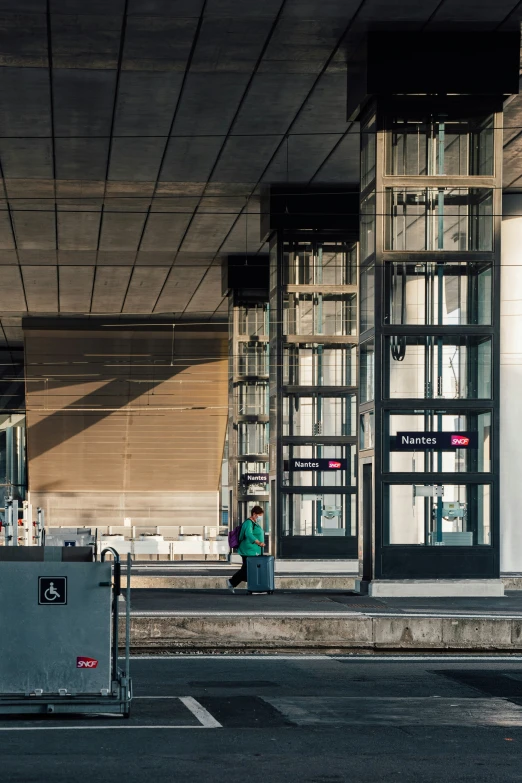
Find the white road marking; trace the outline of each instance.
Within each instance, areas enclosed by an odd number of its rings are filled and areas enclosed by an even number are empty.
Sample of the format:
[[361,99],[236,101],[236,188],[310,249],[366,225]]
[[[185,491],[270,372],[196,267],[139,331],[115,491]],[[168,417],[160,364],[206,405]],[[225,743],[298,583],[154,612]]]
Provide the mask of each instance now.
[[94,730],[106,731],[107,730],[118,730],[155,729],[203,729],[208,727],[201,725],[197,725],[193,726],[187,725],[178,726],[174,725],[134,725],[125,723],[125,725],[110,725],[96,726],[92,725],[84,726],[27,726],[20,727],[16,726],[0,727],[0,732],[15,731],[71,731]]
[[181,702],[186,706],[205,728],[222,728],[222,726],[195,698],[188,696],[190,697],[179,697]]

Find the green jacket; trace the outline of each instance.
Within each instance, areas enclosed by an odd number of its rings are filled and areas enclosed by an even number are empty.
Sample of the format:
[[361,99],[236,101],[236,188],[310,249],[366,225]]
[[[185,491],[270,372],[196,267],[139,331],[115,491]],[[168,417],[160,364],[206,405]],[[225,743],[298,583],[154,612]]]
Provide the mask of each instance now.
[[264,542],[264,535],[263,528],[256,522],[255,524],[249,517],[243,524],[240,535],[240,543],[237,550],[238,554],[245,556],[251,556],[260,555],[262,551],[261,547],[254,543],[255,540]]

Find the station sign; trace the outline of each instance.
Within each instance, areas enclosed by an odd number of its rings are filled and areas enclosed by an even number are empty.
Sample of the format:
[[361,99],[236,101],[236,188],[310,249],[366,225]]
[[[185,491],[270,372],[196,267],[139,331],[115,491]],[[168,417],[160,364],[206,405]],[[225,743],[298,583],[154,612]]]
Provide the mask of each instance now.
[[326,458],[306,459],[295,459],[285,460],[284,465],[284,470],[289,472],[304,471],[326,471],[331,472],[345,470],[347,469],[347,459]]
[[242,476],[244,484],[267,484],[269,480],[269,473],[246,473]]
[[478,432],[472,432],[398,432],[397,435],[390,438],[390,451],[426,451],[430,450],[445,451],[452,451],[458,449],[478,449]]

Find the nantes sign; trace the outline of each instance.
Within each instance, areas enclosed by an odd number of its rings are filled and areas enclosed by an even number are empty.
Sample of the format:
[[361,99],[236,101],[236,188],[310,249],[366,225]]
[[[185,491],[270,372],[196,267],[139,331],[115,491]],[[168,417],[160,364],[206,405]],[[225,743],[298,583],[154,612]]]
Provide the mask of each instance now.
[[304,458],[302,459],[295,459],[285,460],[284,465],[284,470],[293,472],[298,471],[339,471],[347,469],[347,459],[325,458]]
[[473,432],[398,432],[396,436],[390,438],[390,451],[425,451],[429,450],[446,451],[451,451],[457,449],[478,449],[478,432]]

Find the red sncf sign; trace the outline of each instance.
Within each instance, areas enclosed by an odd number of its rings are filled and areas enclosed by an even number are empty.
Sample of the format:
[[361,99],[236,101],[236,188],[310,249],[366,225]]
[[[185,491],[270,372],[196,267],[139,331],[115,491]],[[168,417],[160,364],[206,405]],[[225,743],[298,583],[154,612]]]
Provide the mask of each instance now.
[[470,438],[466,436],[462,435],[453,434],[451,437],[451,446],[460,447],[465,447],[469,446]]
[[80,668],[95,669],[98,665],[98,660],[89,657],[81,656],[77,658],[77,662],[76,667]]

